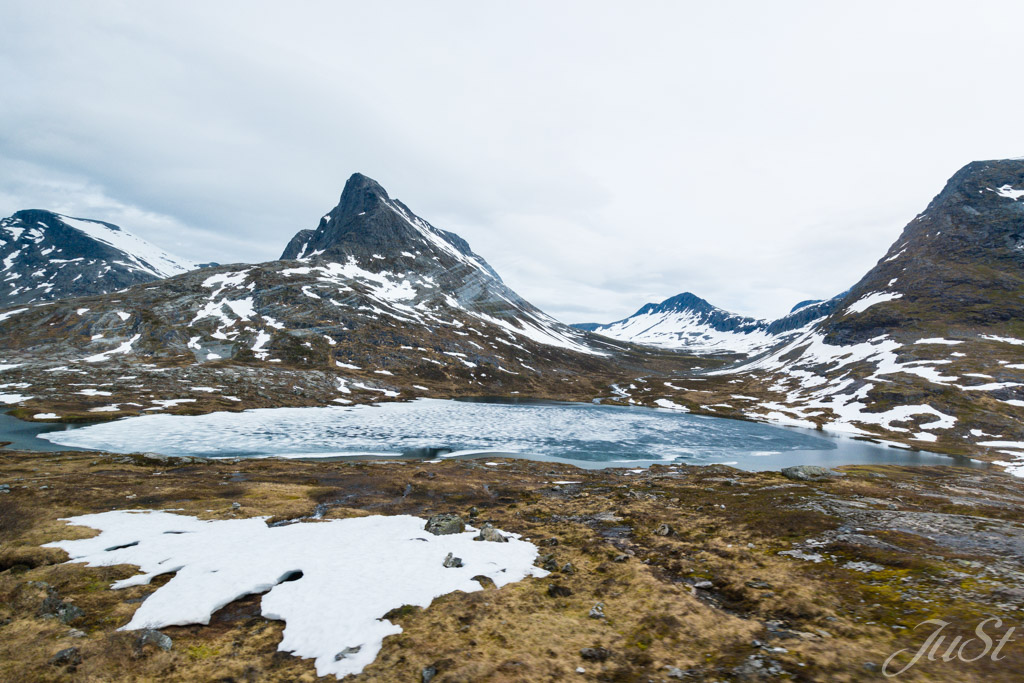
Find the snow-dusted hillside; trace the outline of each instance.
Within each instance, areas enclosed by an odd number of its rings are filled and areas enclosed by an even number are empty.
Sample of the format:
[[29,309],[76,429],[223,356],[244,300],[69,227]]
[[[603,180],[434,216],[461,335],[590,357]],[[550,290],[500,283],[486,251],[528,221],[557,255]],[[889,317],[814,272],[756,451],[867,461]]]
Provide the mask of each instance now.
[[803,302],[797,305],[790,314],[774,322],[737,315],[716,307],[705,300],[687,292],[670,298],[658,304],[648,303],[630,317],[605,325],[580,325],[579,327],[613,338],[634,343],[680,350],[697,354],[721,353],[754,355],[762,352],[790,337],[794,331],[819,320],[832,310],[835,300]]
[[[435,228],[390,196],[375,181],[357,174],[348,181],[337,206],[321,219],[319,229],[300,231],[280,260],[260,264],[216,266],[190,272],[127,291],[0,312],[0,334],[7,340],[5,363],[39,370],[51,385],[56,372],[87,372],[94,381],[101,374],[141,376],[156,359],[207,374],[199,366],[239,365],[262,386],[254,391],[260,401],[308,403],[313,394],[335,401],[432,395],[436,391],[480,395],[513,394],[536,391],[559,397],[597,390],[610,370],[606,360],[619,351],[617,344],[560,323],[521,298],[458,236]],[[155,395],[150,382],[131,383],[143,395],[88,408],[104,411],[160,410],[198,399],[173,393]],[[317,382],[289,380],[284,399],[266,390],[277,370],[319,372]],[[28,384],[7,402],[24,404],[31,388]],[[69,390],[75,403],[94,395]],[[245,393],[233,383],[229,394]],[[204,379],[200,385],[221,394]],[[164,379],[166,367],[153,371]]]
[[174,256],[115,225],[99,221],[68,217],[48,211],[26,209],[0,221],[0,304],[5,306],[118,291],[134,285],[180,274],[196,268],[195,264]]

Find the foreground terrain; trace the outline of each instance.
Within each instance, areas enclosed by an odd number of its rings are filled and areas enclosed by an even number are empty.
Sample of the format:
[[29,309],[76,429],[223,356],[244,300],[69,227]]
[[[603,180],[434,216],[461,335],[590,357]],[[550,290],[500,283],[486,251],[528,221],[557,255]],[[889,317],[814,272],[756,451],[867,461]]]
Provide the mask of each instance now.
[[[950,622],[944,633],[971,636],[979,621],[1001,617],[1003,628],[987,627],[995,639],[1018,621],[1024,601],[1024,529],[1020,524],[1024,482],[1003,473],[952,468],[852,467],[822,481],[794,481],[777,472],[751,473],[724,467],[585,471],[564,465],[523,461],[363,462],[201,461],[88,453],[37,454],[4,452],[0,460],[0,521],[0,680],[313,681],[313,662],[276,651],[283,624],[260,617],[260,596],[245,597],[219,610],[208,625],[164,628],[161,636],[116,631],[166,578],[114,592],[109,584],[135,574],[132,566],[97,568],[61,563],[67,555],[42,543],[95,535],[94,530],[68,526],[61,517],[117,509],[163,509],[215,520],[268,515],[271,522],[318,523],[301,519],[318,513],[325,519],[368,515],[457,513],[476,527],[486,522],[532,539],[550,576],[438,598],[428,609],[399,608],[388,615],[404,632],[386,639],[379,657],[356,681],[756,680],[762,677],[836,681],[881,680],[884,660],[898,649],[916,650],[933,629],[913,628],[928,618]],[[1018,681],[1024,650],[1012,640],[999,654],[1001,661],[919,661],[900,680]]]

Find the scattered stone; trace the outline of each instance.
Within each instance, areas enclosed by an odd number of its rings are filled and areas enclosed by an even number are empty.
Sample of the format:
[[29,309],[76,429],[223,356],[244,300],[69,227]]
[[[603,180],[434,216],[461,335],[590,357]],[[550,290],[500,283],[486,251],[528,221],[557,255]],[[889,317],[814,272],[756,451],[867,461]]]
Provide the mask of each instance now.
[[770,583],[757,579],[747,581],[745,585],[748,587],[759,590],[770,590],[774,587]]
[[449,552],[445,558],[442,565],[446,568],[459,568],[463,567],[463,562],[461,558],[455,557],[454,558],[453,553]]
[[752,655],[742,664],[732,669],[732,673],[740,680],[751,680],[763,678],[770,676],[779,676],[786,673],[778,662],[764,657],[760,655]]
[[358,645],[354,647],[347,647],[335,655],[335,661],[339,661],[344,659],[350,655],[358,653],[361,649],[361,645]]
[[5,494],[10,493],[10,485],[8,484],[0,484],[0,494]]
[[67,633],[68,637],[75,638],[83,638],[87,635],[84,631],[77,629],[72,629]]
[[37,612],[38,616],[46,618],[57,618],[62,624],[67,624],[85,615],[84,611],[78,607],[61,599],[55,589],[47,584],[39,582],[30,582],[30,584],[36,584],[36,587],[44,587],[47,591],[47,596],[43,600]]
[[626,562],[629,558],[629,556],[625,554],[618,554],[620,555],[616,555],[613,559],[614,562]]
[[556,584],[549,584],[547,591],[549,597],[555,598],[568,597],[573,594],[572,590],[567,587]]
[[551,537],[553,538],[544,539],[537,542],[537,545],[547,547],[556,546],[560,543],[557,538]]
[[594,648],[584,648],[580,650],[580,655],[584,660],[602,662],[607,660],[611,653],[608,649],[601,647]]
[[436,668],[432,666],[428,666],[423,668],[421,674],[422,683],[429,683],[436,676],[438,672]]
[[558,570],[558,565],[553,555],[548,554],[539,558],[540,566],[547,571],[554,572]]
[[695,588],[707,590],[713,589],[714,586],[712,582],[708,580],[700,580],[693,584]]
[[477,581],[483,589],[492,589],[497,587],[493,580],[489,577],[482,575],[473,576],[471,580]]
[[508,542],[508,538],[499,533],[490,523],[486,523],[480,528],[479,535],[473,538],[474,541],[507,542]]
[[662,536],[667,537],[674,536],[676,532],[670,525],[666,523],[661,523],[657,528],[655,532],[657,536]]
[[166,652],[172,648],[173,642],[170,637],[155,629],[146,629],[140,632],[135,644],[138,650],[142,650],[145,645],[151,644]]
[[242,505],[238,502],[233,502],[230,507],[234,510],[240,509]]
[[473,506],[469,510],[468,514],[470,518],[474,518],[478,516],[479,515],[479,511],[477,507]]
[[49,663],[54,666],[69,666],[74,667],[82,662],[81,654],[78,648],[74,647],[70,647],[60,651],[50,658]]
[[575,574],[576,571],[574,566],[571,562],[567,562],[566,564],[561,567],[560,571],[564,574],[569,574],[567,575]]
[[781,472],[784,476],[792,480],[801,481],[826,481],[837,476],[841,476],[840,473],[834,471],[823,467],[811,465],[801,465],[783,468]]
[[460,516],[452,514],[438,514],[430,517],[426,523],[425,530],[435,535],[447,535],[465,532],[465,524]]
[[698,677],[700,673],[698,670],[693,669],[683,670],[677,667],[671,666],[667,666],[665,667],[667,678],[682,680],[687,678]]
[[606,616],[604,612],[604,608],[605,606],[603,602],[598,602],[590,609],[589,616],[590,618],[599,619],[604,619]]
[[865,561],[851,561],[843,565],[843,568],[865,573],[882,571],[886,568],[877,564]]

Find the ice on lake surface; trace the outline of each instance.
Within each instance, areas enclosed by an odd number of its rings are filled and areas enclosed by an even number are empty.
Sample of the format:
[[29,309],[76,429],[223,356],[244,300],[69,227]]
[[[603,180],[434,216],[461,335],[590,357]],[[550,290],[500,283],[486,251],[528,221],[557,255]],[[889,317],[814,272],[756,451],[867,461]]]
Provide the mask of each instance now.
[[677,461],[692,464],[724,463],[747,469],[770,469],[796,464],[834,465],[867,463],[952,464],[951,458],[924,453],[912,453],[845,438],[833,438],[817,432],[647,408],[561,403],[501,403],[421,399],[372,405],[261,409],[193,416],[149,415],[43,434],[39,437],[60,445],[125,453],[142,452],[213,457],[294,457],[395,456],[438,449],[475,454],[516,454],[533,459],[570,462],[587,468]]

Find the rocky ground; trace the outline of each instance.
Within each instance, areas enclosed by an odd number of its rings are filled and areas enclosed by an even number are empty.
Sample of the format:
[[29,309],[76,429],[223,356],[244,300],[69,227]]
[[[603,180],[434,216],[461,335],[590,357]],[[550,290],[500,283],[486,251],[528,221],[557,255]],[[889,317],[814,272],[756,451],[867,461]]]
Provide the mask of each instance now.
[[[999,617],[1004,627],[987,629],[996,636],[1019,624],[1024,602],[1024,528],[1020,524],[1024,482],[996,471],[881,466],[842,468],[842,475],[809,482],[774,472],[752,473],[721,467],[654,466],[648,470],[581,470],[564,465],[516,460],[421,462],[200,461],[91,453],[40,454],[4,452],[0,456],[0,680],[316,681],[312,663],[275,650],[283,624],[259,616],[259,595],[243,598],[218,611],[209,625],[168,628],[146,633],[116,631],[160,583],[112,591],[110,583],[134,574],[133,566],[98,568],[63,563],[64,551],[40,548],[43,543],[96,533],[61,521],[64,516],[115,509],[172,509],[211,520],[266,515],[274,522],[299,519],[320,511],[326,519],[376,514],[458,514],[471,523],[521,533],[542,547],[539,563],[552,571],[549,577],[438,598],[428,609],[398,608],[388,615],[404,632],[387,639],[377,660],[356,681],[636,681],[785,679],[815,681],[882,680],[881,666],[892,652],[918,648],[931,630],[913,628],[928,618],[950,622],[946,634],[968,636],[984,618]],[[898,678],[904,680],[1019,681],[1024,649],[1009,641],[996,663],[986,656],[974,662],[923,660]]]

